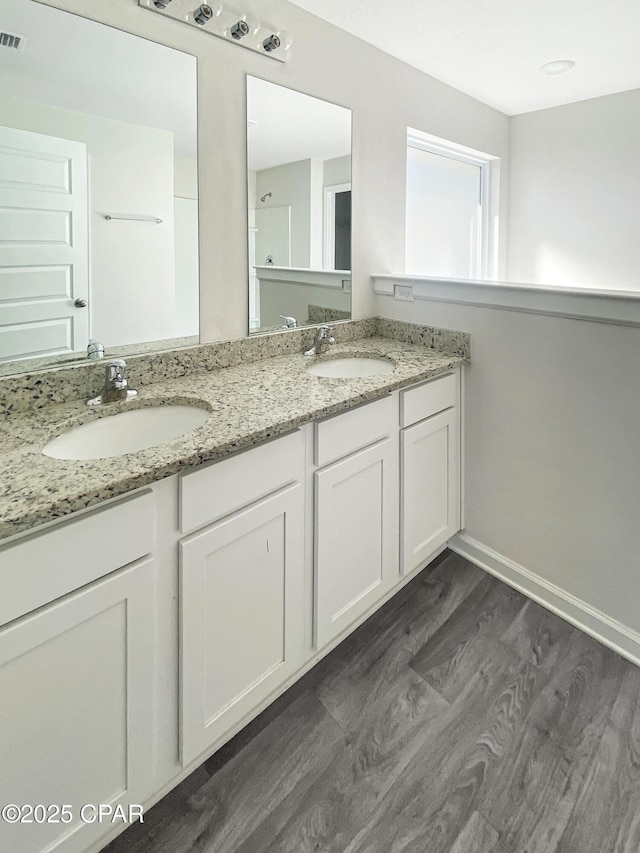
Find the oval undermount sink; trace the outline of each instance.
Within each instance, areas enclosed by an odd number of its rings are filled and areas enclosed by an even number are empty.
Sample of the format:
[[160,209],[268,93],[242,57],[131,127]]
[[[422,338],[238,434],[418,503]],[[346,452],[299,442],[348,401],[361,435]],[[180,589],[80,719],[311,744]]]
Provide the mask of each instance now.
[[120,456],[166,443],[190,432],[205,423],[211,412],[199,407],[188,405],[165,405],[145,407],[102,417],[74,428],[52,439],[43,449],[42,454],[56,459],[77,460],[103,459]]
[[307,368],[308,372],[319,377],[332,378],[358,378],[382,374],[393,370],[395,366],[390,360],[374,357],[354,356],[352,357],[343,357],[315,362]]

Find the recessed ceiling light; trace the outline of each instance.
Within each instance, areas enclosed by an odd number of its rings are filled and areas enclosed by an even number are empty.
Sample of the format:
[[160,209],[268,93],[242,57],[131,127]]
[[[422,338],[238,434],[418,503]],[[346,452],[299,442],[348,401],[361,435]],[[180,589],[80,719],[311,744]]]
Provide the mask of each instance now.
[[548,75],[556,75],[565,73],[573,69],[576,63],[572,60],[564,59],[566,60],[557,60],[548,62],[542,65],[539,69],[540,73]]

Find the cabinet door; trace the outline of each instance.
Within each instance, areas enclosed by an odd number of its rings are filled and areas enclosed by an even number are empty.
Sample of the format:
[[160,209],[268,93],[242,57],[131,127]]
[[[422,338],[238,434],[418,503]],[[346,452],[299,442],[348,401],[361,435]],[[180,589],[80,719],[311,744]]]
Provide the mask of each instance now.
[[458,408],[453,408],[401,431],[401,567],[404,575],[426,564],[430,556],[459,530],[460,508],[459,475],[459,441]]
[[398,581],[398,474],[397,441],[390,438],[315,473],[315,624],[317,648],[321,648],[338,635],[377,602]]
[[181,543],[181,730],[182,760],[185,766],[218,741],[303,664],[304,648],[304,502],[302,485],[298,483],[188,538]]
[[[42,851],[82,852],[114,826],[108,822],[81,823],[81,808],[86,805],[142,804],[152,793],[152,711],[148,678],[153,666],[151,603],[153,599],[152,560],[147,560],[1,628],[0,634],[0,804],[68,805],[73,822],[49,812],[58,822],[40,822],[37,813],[30,823],[9,824],[0,820],[0,849],[17,853],[38,853]],[[91,807],[83,813],[86,819],[96,819]]]

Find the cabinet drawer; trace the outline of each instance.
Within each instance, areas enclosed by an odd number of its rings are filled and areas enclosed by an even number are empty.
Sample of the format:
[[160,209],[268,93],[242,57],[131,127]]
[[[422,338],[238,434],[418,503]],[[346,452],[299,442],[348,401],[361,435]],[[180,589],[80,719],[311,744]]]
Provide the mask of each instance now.
[[432,380],[421,385],[401,392],[401,427],[406,427],[446,409],[456,405],[458,397],[458,374],[449,374],[443,377]]
[[395,397],[388,396],[382,399],[316,423],[315,428],[315,464],[320,468],[388,436],[397,428],[397,410]]
[[183,475],[180,480],[180,532],[184,534],[204,526],[234,512],[303,477],[304,473],[304,435],[300,430],[239,454]]
[[154,532],[153,496],[150,490],[78,518],[70,519],[52,528],[0,549],[0,588],[5,592],[0,598],[0,625],[26,614],[152,552]]

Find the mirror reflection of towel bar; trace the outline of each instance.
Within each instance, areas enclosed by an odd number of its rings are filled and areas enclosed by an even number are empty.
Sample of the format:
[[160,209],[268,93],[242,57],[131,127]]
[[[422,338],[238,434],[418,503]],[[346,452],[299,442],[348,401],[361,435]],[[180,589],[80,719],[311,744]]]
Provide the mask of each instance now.
[[164,220],[155,216],[147,215],[138,215],[116,214],[106,214],[104,218],[108,221],[115,220],[141,221],[148,222],[153,222],[160,225]]

